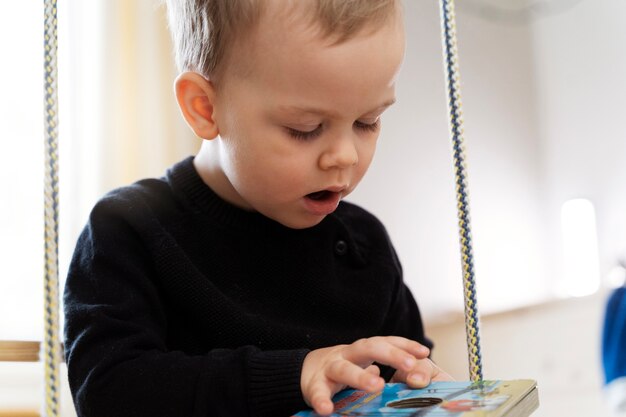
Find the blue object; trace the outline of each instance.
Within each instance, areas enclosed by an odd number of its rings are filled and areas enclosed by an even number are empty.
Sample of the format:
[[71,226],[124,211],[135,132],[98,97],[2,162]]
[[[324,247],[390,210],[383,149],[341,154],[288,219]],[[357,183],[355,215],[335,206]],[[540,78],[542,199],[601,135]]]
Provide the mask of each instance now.
[[615,290],[609,298],[606,309],[603,333],[602,355],[605,379],[605,383],[608,384],[621,377],[626,377],[626,287],[622,287]]
[[610,408],[617,412],[626,412],[626,286],[616,289],[609,298],[606,308],[602,342],[602,356],[605,380],[606,385],[604,390],[607,402]]

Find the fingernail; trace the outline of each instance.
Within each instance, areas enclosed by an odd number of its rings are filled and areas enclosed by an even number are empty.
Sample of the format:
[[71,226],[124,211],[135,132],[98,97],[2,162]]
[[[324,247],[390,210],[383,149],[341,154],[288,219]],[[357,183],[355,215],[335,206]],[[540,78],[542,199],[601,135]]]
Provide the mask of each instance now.
[[429,348],[428,348],[425,346],[420,346],[420,353],[424,355],[428,355],[430,352]]
[[368,384],[371,388],[375,388],[378,384],[379,378],[373,377],[369,379]]
[[404,365],[406,369],[411,369],[415,366],[416,362],[416,361],[414,358],[410,357],[411,358],[406,358],[404,361]]
[[331,413],[334,408],[334,404],[332,402],[328,401],[323,401],[325,402],[321,402],[318,406],[317,412],[320,414],[327,414]]
[[409,381],[414,384],[423,384],[425,381],[425,376],[419,373],[414,373],[416,374],[411,374],[409,377]]

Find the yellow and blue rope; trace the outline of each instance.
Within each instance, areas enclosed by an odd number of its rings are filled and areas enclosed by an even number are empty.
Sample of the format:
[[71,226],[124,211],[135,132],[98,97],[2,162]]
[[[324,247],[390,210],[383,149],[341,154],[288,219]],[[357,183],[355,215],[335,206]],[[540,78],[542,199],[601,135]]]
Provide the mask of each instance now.
[[453,148],[457,203],[462,264],[465,306],[465,323],[467,338],[470,380],[474,382],[482,382],[482,364],[480,344],[479,325],[475,282],[468,195],[463,132],[463,123],[460,92],[460,81],[458,59],[454,0],[440,0],[440,5],[445,68],[448,97],[448,106],[450,114],[450,130]]
[[45,91],[44,106],[45,163],[44,184],[44,240],[45,244],[44,309],[44,357],[45,397],[44,412],[46,417],[55,417],[59,415],[59,374],[60,354],[58,306],[59,296],[58,269],[58,135],[57,72],[57,11],[56,0],[44,0],[44,87]]

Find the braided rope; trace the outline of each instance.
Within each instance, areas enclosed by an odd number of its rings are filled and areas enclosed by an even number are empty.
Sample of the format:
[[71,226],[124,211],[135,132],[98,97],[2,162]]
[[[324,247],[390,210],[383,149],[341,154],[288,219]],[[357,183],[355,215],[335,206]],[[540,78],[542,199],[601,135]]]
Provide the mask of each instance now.
[[479,383],[482,379],[482,367],[479,330],[479,320],[477,307],[469,210],[469,198],[467,188],[467,175],[466,171],[463,132],[463,123],[460,92],[460,79],[458,62],[454,0],[440,0],[442,32],[447,87],[448,93],[448,106],[450,114],[450,132],[453,146],[458,218],[463,276],[465,307],[465,323],[467,339],[470,380]]
[[58,305],[58,155],[58,117],[57,94],[57,13],[56,0],[44,0],[45,11],[44,16],[44,86],[45,90],[44,107],[45,164],[44,183],[44,240],[45,244],[44,309],[44,352],[45,402],[44,411],[46,417],[55,417],[59,415],[59,373],[60,355]]

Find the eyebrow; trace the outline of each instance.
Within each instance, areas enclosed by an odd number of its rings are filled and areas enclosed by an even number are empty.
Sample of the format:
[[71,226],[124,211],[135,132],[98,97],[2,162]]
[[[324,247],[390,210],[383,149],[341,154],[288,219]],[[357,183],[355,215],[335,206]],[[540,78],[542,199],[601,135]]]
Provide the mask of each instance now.
[[[336,113],[322,109],[311,107],[287,106],[280,106],[279,109],[284,111],[306,113],[327,116],[335,116]],[[368,114],[376,111],[380,109],[385,109],[395,103],[397,99],[392,98],[373,109],[364,113],[364,114]]]

